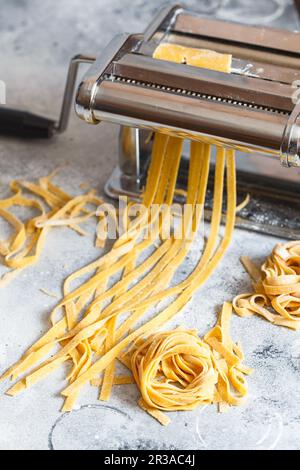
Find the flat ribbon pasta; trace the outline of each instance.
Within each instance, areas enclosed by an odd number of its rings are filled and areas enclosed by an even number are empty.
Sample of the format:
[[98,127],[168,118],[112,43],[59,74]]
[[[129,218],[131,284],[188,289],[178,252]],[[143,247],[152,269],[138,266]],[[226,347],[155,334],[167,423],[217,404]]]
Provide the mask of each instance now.
[[[235,158],[234,151],[218,147],[216,151],[212,217],[208,236],[199,260],[191,272],[182,281],[174,283],[174,276],[188,254],[199,230],[206,198],[211,156],[211,145],[200,142],[191,142],[188,185],[185,195],[189,210],[177,228],[171,223],[170,237],[164,233],[175,195],[183,144],[183,138],[157,133],[154,137],[146,186],[142,195],[142,210],[135,216],[130,216],[131,202],[122,218],[126,226],[109,251],[92,263],[69,276],[63,284],[63,298],[51,313],[51,327],[23,356],[20,360],[3,374],[2,379],[10,377],[17,382],[6,392],[13,396],[22,392],[66,362],[71,366],[67,375],[68,385],[62,392],[64,399],[63,411],[70,411],[74,406],[82,387],[91,382],[101,387],[99,398],[108,401],[113,386],[119,381],[116,370],[117,360],[130,369],[137,367],[133,373],[141,390],[149,382],[139,375],[144,353],[153,349],[151,342],[156,340],[155,332],[183,309],[199,288],[217,268],[230,244],[234,228],[237,208]],[[166,374],[165,384],[157,388],[164,394],[157,400],[153,398],[153,387],[142,395],[140,406],[163,424],[170,422],[162,411],[168,409],[190,409],[202,403],[218,402],[222,408],[226,404],[237,405],[246,393],[244,375],[250,371],[242,366],[243,356],[240,347],[232,343],[227,329],[232,307],[225,306],[219,324],[201,341],[194,332],[170,332],[163,342],[164,348],[173,337],[173,351],[177,349],[179,340],[182,348],[170,365],[168,357],[157,370]],[[45,231],[51,227],[65,224],[77,229],[79,223],[92,216],[84,204],[97,201],[93,193],[74,200],[44,177],[38,184],[23,183],[23,188],[45,201],[51,213],[42,214],[35,223],[36,230]],[[231,56],[198,51],[193,64],[226,72],[230,70]],[[132,364],[127,351],[150,335],[151,340]],[[227,195],[227,207],[224,232],[220,230],[223,213],[224,191]],[[169,46],[160,51],[160,59],[173,60]],[[181,61],[187,57],[188,50],[178,48],[176,58]],[[144,318],[151,308],[156,310],[151,318]],[[108,232],[105,221],[100,227],[102,234]],[[182,394],[177,379],[186,392]],[[171,398],[171,392],[176,392],[176,397]],[[120,381],[129,382],[128,376]],[[59,345],[58,351],[49,355]],[[151,237],[144,236],[151,230]],[[71,288],[74,281],[78,287]]]
[[[92,192],[73,198],[60,188],[53,184],[51,180],[56,172],[52,172],[49,176],[41,178],[38,182],[14,181],[9,185],[14,195],[6,199],[0,200],[0,216],[8,222],[15,231],[5,240],[0,240],[0,254],[3,259],[4,265],[14,270],[5,274],[0,281],[0,286],[4,285],[23,269],[35,263],[39,258],[43,249],[46,236],[50,228],[56,226],[68,226],[81,235],[87,234],[79,225],[97,214],[87,206],[91,204],[97,207],[103,202]],[[29,208],[39,211],[37,215],[23,222],[10,211],[15,207]],[[96,244],[100,247],[101,243],[97,238]]]
[[239,295],[234,299],[233,304],[235,312],[241,316],[250,316],[256,314],[261,316],[270,322],[276,325],[283,326],[296,330],[300,329],[300,240],[283,244],[279,244],[275,246],[272,253],[258,270],[249,259],[244,259],[243,263],[253,280],[254,294],[243,294]]

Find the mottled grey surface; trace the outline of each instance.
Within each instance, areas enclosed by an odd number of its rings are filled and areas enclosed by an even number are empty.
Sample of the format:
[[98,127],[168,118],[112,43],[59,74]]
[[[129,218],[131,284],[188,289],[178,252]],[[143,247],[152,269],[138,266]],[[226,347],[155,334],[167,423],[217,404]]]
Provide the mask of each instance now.
[[[134,386],[115,387],[109,406],[97,402],[97,390],[89,390],[80,397],[80,407],[70,415],[61,415],[59,409],[62,403],[59,393],[63,387],[64,369],[60,370],[22,395],[13,399],[4,395],[8,383],[0,383],[0,449],[61,449],[138,448],[235,449],[258,448],[299,449],[300,429],[300,391],[299,382],[300,360],[300,339],[299,334],[275,327],[257,318],[245,319],[233,318],[233,337],[242,340],[248,364],[256,369],[249,381],[250,395],[246,405],[219,416],[214,407],[187,413],[172,414],[172,423],[168,429],[163,428],[138,408],[136,402],[138,394]],[[51,116],[57,116],[69,57],[79,52],[98,54],[114,33],[121,31],[141,31],[157,9],[164,2],[135,0],[12,0],[8,1],[0,0],[0,19],[1,42],[0,59],[0,79],[7,83],[7,105],[26,108]],[[48,237],[45,250],[38,264],[28,269],[0,293],[0,372],[17,359],[24,351],[48,326],[48,314],[56,302],[38,289],[47,287],[50,291],[60,294],[61,284],[66,275],[98,256],[100,252],[92,246],[93,237],[81,238],[69,230],[53,230]],[[0,190],[3,195],[7,184],[11,179],[44,175],[63,162],[68,162],[56,181],[75,194],[79,183],[87,182],[101,189],[117,161],[117,129],[107,125],[91,127],[72,117],[69,129],[65,134],[47,142],[19,142],[7,139],[0,140]],[[235,294],[250,289],[249,279],[239,262],[239,255],[245,254],[259,261],[269,254],[277,239],[236,230],[232,244],[221,267],[173,323],[197,327],[202,335],[215,323],[217,312],[223,301],[232,299]],[[194,0],[186,2],[186,6],[224,18],[232,17],[255,24],[268,22],[292,29],[300,26],[291,1]],[[182,270],[188,269],[198,254],[195,247]]]

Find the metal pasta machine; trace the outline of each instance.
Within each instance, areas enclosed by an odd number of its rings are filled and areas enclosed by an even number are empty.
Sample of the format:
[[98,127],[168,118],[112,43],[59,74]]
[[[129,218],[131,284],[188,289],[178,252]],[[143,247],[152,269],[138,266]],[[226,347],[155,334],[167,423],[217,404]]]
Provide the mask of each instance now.
[[[238,156],[238,195],[241,200],[248,192],[251,196],[250,203],[238,216],[238,226],[288,238],[299,238],[300,230],[300,33],[212,20],[187,11],[176,5],[162,10],[142,35],[117,35],[90,68],[82,80],[77,91],[75,108],[79,117],[89,123],[95,124],[104,121],[121,124],[119,144],[119,165],[105,187],[107,194],[114,198],[121,194],[136,196],[144,185],[152,144],[151,136],[154,130],[187,138],[235,148],[243,154]],[[232,72],[228,74],[154,59],[153,52],[162,41],[197,48],[208,49],[233,55]],[[178,184],[184,187],[186,183],[188,163],[183,157]],[[212,203],[207,201],[207,214],[208,218]],[[280,164],[294,169],[280,168]]]
[[[164,8],[156,17],[143,34],[117,35],[97,59],[78,55],[71,63],[61,118],[56,130],[63,130],[66,126],[78,64],[83,61],[92,63],[78,86],[75,99],[76,114],[87,123],[96,124],[105,121],[121,125],[119,144],[119,165],[106,185],[106,193],[114,199],[122,194],[137,197],[144,187],[153,139],[153,132],[158,131],[194,140],[200,140],[216,145],[229,146],[238,150],[238,197],[240,201],[249,193],[251,197],[249,205],[238,214],[237,226],[286,238],[300,238],[300,33],[261,27],[256,27],[215,20],[192,13],[178,5]],[[230,74],[154,59],[152,54],[158,45],[164,42],[233,54],[232,69]],[[188,158],[183,156],[178,184],[182,189],[187,184]],[[206,215],[210,216],[211,202],[208,197]]]

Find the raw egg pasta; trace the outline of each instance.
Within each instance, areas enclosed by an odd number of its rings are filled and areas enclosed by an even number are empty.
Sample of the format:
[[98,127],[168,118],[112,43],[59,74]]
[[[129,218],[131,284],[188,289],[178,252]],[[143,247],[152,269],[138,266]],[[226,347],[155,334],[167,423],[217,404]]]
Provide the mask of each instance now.
[[[50,175],[42,178],[36,183],[21,181],[13,181],[9,187],[14,194],[9,198],[0,200],[0,217],[6,220],[14,232],[5,240],[0,240],[0,252],[4,265],[12,270],[0,279],[0,287],[16,276],[21,270],[38,261],[44,246],[46,235],[50,227],[59,226],[68,226],[81,235],[87,234],[79,225],[97,214],[89,209],[87,205],[99,206],[102,202],[100,198],[96,197],[93,191],[83,195],[73,198],[51,182],[55,172]],[[15,207],[29,208],[37,211],[38,215],[23,222],[10,211]]]
[[234,300],[233,304],[235,312],[242,317],[251,316],[255,314],[261,316],[270,322],[276,325],[283,326],[296,330],[300,329],[300,241],[295,241],[276,245],[272,253],[263,264],[260,270],[247,258],[243,258],[242,262],[253,280],[254,293],[238,295]]
[[232,341],[229,332],[232,309],[231,304],[225,303],[219,318],[218,324],[206,335],[204,339],[200,339],[196,331],[190,331],[179,329],[171,331],[156,333],[141,341],[131,356],[131,367],[133,375],[141,393],[144,405],[150,409],[158,409],[162,411],[191,410],[201,405],[217,403],[221,406],[225,404],[238,405],[247,392],[247,387],[245,381],[245,375],[251,372],[243,363],[243,354],[240,347]]
[[[169,420],[162,411],[191,409],[203,403],[220,403],[220,407],[239,404],[247,390],[244,375],[250,372],[243,364],[243,355],[240,347],[232,342],[229,332],[230,305],[225,304],[217,326],[202,340],[193,332],[179,330],[163,333],[156,332],[183,309],[196,291],[211,275],[218,266],[229,246],[234,228],[236,209],[236,180],[234,151],[217,148],[214,181],[214,196],[210,232],[198,262],[184,280],[174,283],[174,277],[190,250],[200,226],[206,196],[212,148],[207,143],[191,142],[188,186],[185,195],[187,204],[191,209],[180,227],[173,226],[170,237],[164,237],[164,227],[168,220],[168,210],[161,210],[173,204],[184,139],[159,133],[154,136],[152,155],[148,172],[147,183],[142,196],[143,211],[135,217],[124,216],[128,229],[118,237],[111,249],[97,260],[68,277],[64,284],[64,297],[51,313],[52,326],[1,378],[11,377],[16,383],[6,392],[13,397],[28,388],[66,362],[71,365],[67,376],[68,386],[61,392],[65,400],[62,410],[71,411],[83,386],[91,383],[100,387],[100,400],[109,400],[113,385],[131,382],[131,376],[119,376],[116,372],[117,361],[130,370],[141,392],[140,406],[163,424],[168,424]],[[36,228],[42,233],[52,226],[68,224],[73,228],[93,214],[84,211],[84,199],[78,199],[76,203],[47,179],[43,179],[39,185],[25,184],[26,189],[43,198],[55,213],[50,217],[42,211]],[[193,65],[204,66],[226,72],[230,70],[231,56],[190,51],[185,48],[183,57],[179,58],[180,51],[176,49],[176,60],[193,59]],[[155,344],[159,344],[164,352],[172,345],[173,360],[156,356]],[[159,58],[172,61],[172,44],[159,51]],[[227,208],[223,234],[220,233],[224,191],[226,191]],[[148,359],[156,364],[149,377],[145,372],[144,365]],[[97,201],[91,193],[85,196],[87,202]],[[156,312],[149,320],[148,313],[151,308]],[[164,378],[160,387],[157,383],[158,376]],[[170,402],[170,391],[177,392]],[[19,234],[22,229],[13,219]],[[152,237],[144,236],[152,228]],[[71,288],[75,281],[78,287]]]

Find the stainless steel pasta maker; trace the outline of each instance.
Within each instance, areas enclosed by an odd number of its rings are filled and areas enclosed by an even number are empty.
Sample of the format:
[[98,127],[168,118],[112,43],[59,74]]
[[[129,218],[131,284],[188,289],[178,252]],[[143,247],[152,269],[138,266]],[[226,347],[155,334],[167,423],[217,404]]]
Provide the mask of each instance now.
[[[158,131],[194,140],[200,140],[213,144],[233,147],[243,154],[238,156],[238,196],[240,200],[249,192],[251,199],[250,204],[238,215],[237,226],[288,238],[300,238],[300,206],[299,189],[300,167],[300,33],[261,27],[256,27],[215,20],[186,11],[179,4],[162,10],[143,34],[117,35],[97,59],[85,56],[76,56],[71,63],[60,122],[52,126],[53,131],[61,131],[65,129],[75,86],[77,69],[80,62],[92,62],[90,67],[78,86],[75,99],[76,114],[88,123],[95,124],[105,121],[121,125],[119,144],[119,165],[105,187],[107,195],[115,198],[122,194],[138,196],[144,186],[153,139],[153,132]],[[164,42],[173,43],[196,48],[208,49],[233,55],[232,70],[230,74],[154,59],[153,53],[157,46]],[[186,184],[188,162],[186,157],[182,161],[178,185],[184,188]],[[212,201],[207,201],[207,214],[208,218]]]
[[[79,117],[89,123],[95,124],[104,121],[121,124],[119,147],[119,165],[106,186],[106,193],[114,199],[121,194],[136,196],[145,184],[146,171],[151,151],[153,131],[158,131],[195,140],[233,147],[245,154],[237,159],[239,164],[239,199],[250,193],[251,202],[238,216],[238,226],[290,238],[300,237],[299,170],[280,169],[279,161],[283,167],[300,167],[300,33],[259,27],[255,27],[209,19],[187,11],[176,5],[162,10],[142,35],[117,35],[85,74],[77,90],[75,108]],[[154,59],[153,52],[161,42],[165,42],[233,54],[232,73],[228,74]],[[184,187],[186,183],[187,161],[183,158],[179,184]],[[242,159],[246,162],[246,169],[240,164]],[[295,181],[291,181],[291,174],[294,170]],[[209,217],[210,201],[206,210]]]
[[[153,131],[160,131],[193,139],[206,141],[217,144],[232,146],[239,150],[254,151],[279,157],[283,166],[300,166],[300,104],[296,105],[296,83],[300,78],[300,33],[257,28],[198,17],[176,6],[162,11],[143,35],[124,35],[116,36],[98,60],[96,60],[81,82],[76,97],[76,112],[85,121],[95,124],[102,121],[118,123],[131,128]],[[152,54],[160,42],[174,43],[192,47],[211,49],[221,52],[231,52],[234,58],[231,75],[224,73],[153,59]]]

